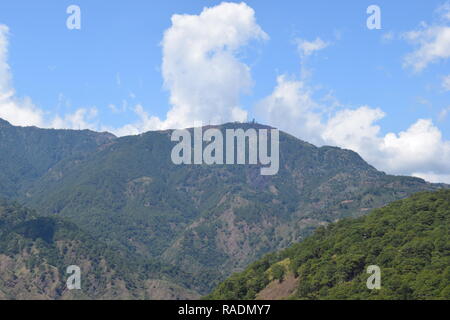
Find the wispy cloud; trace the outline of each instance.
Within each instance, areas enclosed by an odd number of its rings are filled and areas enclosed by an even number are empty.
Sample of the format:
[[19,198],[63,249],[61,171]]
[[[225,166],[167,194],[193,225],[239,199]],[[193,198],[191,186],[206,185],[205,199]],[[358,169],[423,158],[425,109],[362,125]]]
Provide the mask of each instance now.
[[298,50],[301,56],[306,57],[311,55],[318,51],[324,49],[329,46],[330,43],[324,41],[320,38],[319,37],[314,40],[315,41],[310,41],[299,39],[296,40],[297,44]]
[[443,121],[447,119],[447,117],[450,113],[450,106],[447,107],[442,109],[441,110],[439,114],[438,119],[438,120],[442,122]]
[[450,91],[450,75],[447,75],[442,78],[442,88],[446,91]]
[[412,68],[415,72],[419,72],[426,68],[429,64],[438,62],[438,61],[446,59],[450,57],[450,3],[448,2],[437,9],[438,18],[430,25],[424,22],[421,23],[418,29],[407,32],[402,35],[404,39],[414,45],[416,49],[404,57],[404,67],[408,68]]

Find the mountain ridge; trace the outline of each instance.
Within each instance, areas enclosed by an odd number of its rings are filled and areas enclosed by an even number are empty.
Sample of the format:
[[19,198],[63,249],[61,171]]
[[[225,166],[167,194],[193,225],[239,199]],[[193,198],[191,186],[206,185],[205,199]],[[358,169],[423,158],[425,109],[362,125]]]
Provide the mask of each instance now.
[[[419,178],[386,175],[368,164],[355,152],[330,146],[318,147],[280,131],[280,170],[278,175],[266,177],[259,174],[259,165],[183,165],[175,166],[169,157],[175,143],[170,140],[172,130],[146,132],[139,135],[114,138],[93,132],[64,131],[64,136],[50,153],[28,148],[30,161],[34,157],[44,164],[32,175],[18,176],[14,194],[9,196],[36,210],[39,215],[67,219],[104,242],[149,259],[155,259],[183,270],[195,279],[188,289],[203,294],[208,293],[218,282],[269,252],[285,248],[309,235],[315,228],[343,218],[361,216],[370,210],[420,191],[449,187],[442,184],[430,184]],[[19,156],[26,152],[13,143],[14,134],[22,137],[26,146],[32,139],[24,131],[29,129],[14,127],[8,141],[2,139],[4,129],[0,128],[0,150],[19,148]],[[45,150],[62,132],[54,130],[35,132]],[[16,175],[14,160],[9,151],[0,163],[4,176],[9,172]],[[223,131],[229,128],[268,128],[254,123],[228,123],[216,127]],[[0,183],[0,194],[8,194]]]

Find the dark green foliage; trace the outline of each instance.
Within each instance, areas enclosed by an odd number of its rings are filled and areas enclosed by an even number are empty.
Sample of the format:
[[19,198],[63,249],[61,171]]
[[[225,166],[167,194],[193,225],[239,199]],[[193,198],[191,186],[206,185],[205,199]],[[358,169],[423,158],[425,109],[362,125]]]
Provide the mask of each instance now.
[[285,268],[282,266],[278,264],[272,266],[271,270],[271,274],[273,278],[274,279],[280,281],[278,282],[282,282],[284,280],[285,272]]
[[34,127],[15,127],[0,118],[0,196],[6,196],[8,197],[17,196],[22,187],[26,187],[29,183],[43,176],[50,169],[61,160],[70,158],[74,160],[82,158],[85,155],[94,151],[101,145],[110,142],[115,138],[112,134],[106,133],[98,133],[87,130],[82,131],[62,130],[51,130],[41,129]]
[[[298,288],[291,298],[300,299],[450,299],[450,190],[431,193],[419,193],[408,199],[395,202],[381,209],[376,209],[365,217],[354,219],[346,219],[317,230],[314,234],[303,241],[283,251],[269,255],[247,268],[244,272],[236,274],[218,286],[207,298],[214,299],[254,299],[257,293],[269,284],[269,275],[266,271],[270,268],[279,275],[281,271],[278,262],[286,259],[290,261],[290,269],[298,278]],[[381,269],[381,290],[367,290],[366,283],[369,276],[366,272],[369,265],[378,265]]]
[[18,234],[30,239],[35,240],[39,238],[48,243],[52,243],[54,235],[56,226],[56,221],[51,218],[47,218],[39,218],[24,222],[18,225],[13,230]]
[[[112,298],[121,298],[124,289],[120,287],[114,289],[114,284],[123,281],[130,292],[128,297],[144,298],[144,281],[150,279],[165,279],[176,282],[188,287],[196,283],[192,276],[174,267],[140,257],[114,247],[108,246],[97,239],[89,235],[73,224],[57,218],[38,217],[35,212],[24,208],[17,204],[0,200],[0,262],[3,255],[11,259],[31,273],[31,278],[24,282],[23,286],[32,288],[35,282],[41,282],[44,289],[56,287],[53,298],[58,299],[67,291],[65,281],[67,279],[66,268],[71,265],[78,265],[82,267],[83,277],[83,289],[81,298],[100,298],[106,296]],[[0,270],[0,292],[11,294],[11,298],[17,298],[12,292],[11,283],[22,281],[15,275],[10,274],[20,270]],[[57,278],[48,278],[49,274],[46,265],[57,270]],[[36,293],[31,288],[29,292],[22,292],[31,296]],[[117,289],[117,296],[113,293]]]
[[[0,121],[0,194],[19,201],[29,207],[36,209],[39,215],[66,219],[110,246],[165,266],[172,266],[171,274],[176,274],[181,284],[187,283],[200,293],[206,294],[218,283],[234,272],[242,269],[268,252],[284,248],[306,237],[319,226],[343,218],[363,215],[370,209],[376,208],[419,191],[434,190],[446,186],[425,183],[422,179],[389,176],[368,165],[359,155],[351,151],[330,147],[319,148],[280,132],[280,172],[274,176],[261,176],[259,166],[225,165],[220,166],[192,165],[175,166],[169,157],[174,143],[170,141],[171,131],[150,132],[136,136],[116,138],[109,134],[87,131],[49,130],[15,127]],[[50,244],[52,238],[50,230],[37,232],[34,223],[22,227],[23,234]],[[257,124],[234,124],[219,125],[220,130],[231,128],[268,128]]]

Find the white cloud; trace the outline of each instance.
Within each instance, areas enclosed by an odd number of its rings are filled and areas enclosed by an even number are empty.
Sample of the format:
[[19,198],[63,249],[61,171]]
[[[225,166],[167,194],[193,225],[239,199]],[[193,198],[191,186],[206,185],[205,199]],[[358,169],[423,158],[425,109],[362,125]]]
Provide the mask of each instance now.
[[444,76],[442,80],[442,88],[446,91],[450,91],[450,75],[446,75],[448,76]]
[[[450,142],[443,139],[440,130],[428,119],[419,119],[406,130],[399,133],[388,133],[384,135],[380,134],[380,127],[374,124],[385,116],[381,110],[367,107],[362,107],[356,110],[344,110],[328,121],[327,129],[328,135],[324,134],[324,139],[334,145],[354,150],[359,153],[362,157],[377,168],[389,173],[411,175],[421,172],[427,172],[445,178],[450,172]],[[450,180],[444,180],[440,182],[450,182]]]
[[49,127],[57,129],[75,129],[73,130],[86,129],[97,130],[98,124],[94,122],[90,122],[97,117],[98,113],[97,108],[92,108],[88,109],[84,108],[80,108],[73,113],[64,115],[63,117],[57,116],[53,119]]
[[298,136],[306,141],[317,144],[322,144],[323,141],[319,133],[323,131],[324,126],[321,122],[321,115],[319,106],[312,97],[312,93],[311,89],[307,87],[303,81],[289,80],[286,75],[277,77],[277,84],[272,94],[267,97],[258,103],[256,107],[255,112],[259,120]]
[[438,128],[434,126],[432,121],[427,119],[419,119],[405,131],[398,133],[400,134],[388,133],[383,137],[378,156],[378,163],[388,170],[403,174],[410,174],[413,172],[421,172],[425,171],[437,174],[448,174],[450,171],[450,141],[443,140],[442,134]]
[[427,173],[422,173],[416,172],[412,174],[412,176],[421,178],[429,182],[436,183],[450,183],[450,174],[436,174],[431,172]]
[[442,109],[439,114],[438,119],[440,121],[444,121],[447,117],[450,112],[450,106],[447,107]]
[[409,54],[405,57],[404,64],[407,67],[412,67],[417,72],[421,71],[431,63],[437,62],[442,59],[446,59],[450,57],[450,27],[444,26],[433,26],[420,31],[413,31],[406,34],[406,39],[420,47],[417,50]]
[[7,94],[10,90],[10,84],[11,78],[9,65],[7,64],[8,50],[8,35],[9,31],[8,27],[4,25],[0,25],[0,92],[2,95]]
[[437,8],[436,12],[441,19],[445,21],[446,20],[450,21],[450,1],[448,1],[446,2]]
[[374,109],[367,106],[363,106],[357,109],[346,109],[338,111],[337,113],[328,119],[324,130],[321,135],[326,144],[337,145],[349,149],[354,150],[371,158],[374,146],[378,143],[378,136],[381,128],[373,123],[383,118],[386,114],[380,109]]
[[[171,19],[172,25],[165,31],[162,43],[163,56],[162,67],[162,73],[165,87],[169,90],[171,109],[167,112],[166,119],[161,119],[146,112],[142,105],[137,105],[133,110],[139,120],[115,129],[105,126],[101,129],[110,131],[119,136],[134,135],[151,130],[191,127],[197,120],[206,123],[221,123],[229,121],[247,121],[247,113],[239,104],[240,95],[248,91],[253,83],[249,67],[237,58],[240,49],[251,41],[268,39],[267,35],[256,22],[254,10],[244,3],[229,3],[225,2],[210,8],[206,8],[198,15],[173,15]],[[109,108],[114,112],[121,111],[118,107],[110,104]]]
[[[378,169],[394,174],[413,175],[427,179],[434,182],[445,182],[450,183],[450,141],[443,139],[441,131],[428,119],[419,119],[404,131],[397,133],[392,132],[383,133],[378,122],[386,116],[385,112],[379,108],[373,108],[369,106],[362,106],[358,108],[344,108],[331,93],[320,99],[315,99],[316,92],[307,82],[308,77],[304,74],[306,69],[304,65],[305,58],[317,51],[326,47],[327,43],[318,38],[311,42],[298,40],[298,48],[302,66],[300,75],[302,80],[290,79],[285,75],[277,77],[277,84],[271,94],[256,104],[255,111],[258,119],[292,134],[303,140],[319,145],[332,145],[356,151],[367,161]],[[406,35],[410,40],[423,44],[421,49],[409,56],[408,62],[415,68],[419,70],[439,58],[450,54],[450,46],[447,50],[447,30],[429,28],[424,24],[424,31],[412,32]],[[444,119],[450,111],[450,107],[441,111],[440,120]],[[441,17],[444,11],[440,10]],[[427,43],[430,39],[434,41]]]
[[314,41],[310,41],[299,39],[297,39],[297,45],[300,55],[306,57],[311,55],[315,52],[323,49],[329,46],[329,43],[324,41],[318,37]]
[[43,116],[43,112],[34,106],[29,98],[27,98],[20,100],[12,96],[2,95],[0,98],[0,118],[4,119],[10,122],[11,124],[19,126],[44,126]]
[[437,12],[440,19],[431,25],[422,22],[420,26],[417,30],[406,32],[402,37],[417,47],[416,50],[405,56],[404,61],[404,66],[412,68],[416,72],[420,72],[430,64],[446,59],[450,57],[450,27],[448,24],[450,20],[450,6],[449,2],[438,8]]
[[9,31],[8,27],[4,25],[0,25],[0,117],[10,122],[15,125],[25,126],[29,125],[42,126],[44,122],[43,119],[43,112],[35,107],[29,98],[19,99],[15,96],[15,91],[12,85],[12,79],[10,67],[8,64],[8,37]]
[[250,89],[252,82],[250,68],[235,57],[238,50],[252,40],[259,39],[267,39],[268,37],[256,22],[254,10],[244,3],[222,3],[214,7],[206,8],[198,15],[172,15],[172,26],[166,30],[162,43],[163,51],[163,57],[162,70],[165,86],[170,92],[170,103],[173,107],[167,114],[167,119],[161,123],[163,128],[174,128],[192,126],[194,121],[199,121],[217,123],[228,121],[245,121],[248,113],[240,107],[239,102],[240,94]]
[[136,122],[128,124],[118,128],[114,128],[106,126],[102,126],[102,131],[108,131],[118,136],[137,135],[144,132],[153,130],[157,130],[163,127],[162,121],[157,117],[151,116],[146,112],[142,106],[142,105],[137,104],[133,110],[134,113],[138,116],[138,120]]
[[304,140],[320,145],[332,145],[356,151],[367,161],[378,169],[391,174],[414,175],[437,181],[450,183],[449,175],[450,171],[450,141],[444,140],[440,131],[431,120],[419,119],[404,131],[397,133],[392,132],[383,134],[377,122],[387,116],[381,109],[364,106],[355,109],[345,108],[332,113],[324,112],[328,107],[318,104],[312,96],[313,92],[303,81],[289,80],[284,76],[280,76],[277,85],[272,93],[256,105],[256,112],[261,119]]
[[320,38],[318,36],[315,40],[311,41],[300,39],[299,38],[295,40],[297,45],[297,50],[300,56],[301,60],[300,72],[302,80],[307,79],[311,75],[311,71],[306,66],[308,58],[315,53],[319,51],[324,49],[330,45],[330,43],[324,41]]
[[[136,122],[128,124],[120,128],[107,128],[119,135],[140,133],[144,131],[171,128],[190,127],[196,121],[207,123],[220,123],[230,121],[247,121],[247,112],[239,104],[241,94],[249,91],[253,83],[249,67],[237,57],[239,50],[251,41],[268,39],[267,35],[256,22],[254,10],[244,3],[224,3],[205,9],[198,15],[172,15],[172,26],[165,31],[162,43],[163,56],[162,71],[165,86],[170,92],[170,101],[171,107],[164,120],[149,115],[140,104],[133,109],[138,118]],[[2,81],[0,85],[1,108],[0,115],[14,124],[27,125],[37,125],[43,127],[95,129],[97,124],[90,115],[89,109],[81,108],[71,114],[45,119],[45,113],[32,105],[31,101],[27,99],[27,104],[19,104],[12,97],[14,92],[11,88],[9,67],[6,62],[7,42],[6,31],[2,29],[0,41],[0,73]],[[113,112],[121,112],[128,109],[124,102],[121,108],[112,104],[107,107]],[[121,85],[120,75],[116,74],[116,84]]]

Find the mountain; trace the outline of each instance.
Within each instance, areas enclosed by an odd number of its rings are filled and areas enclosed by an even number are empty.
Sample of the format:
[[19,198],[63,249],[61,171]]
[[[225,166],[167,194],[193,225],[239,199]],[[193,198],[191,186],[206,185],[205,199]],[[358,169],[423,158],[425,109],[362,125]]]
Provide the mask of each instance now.
[[34,127],[19,127],[13,126],[7,121],[0,119],[0,195],[7,197],[12,197],[17,196],[22,188],[32,181],[34,181],[46,173],[50,168],[63,159],[71,158],[76,159],[96,150],[99,146],[107,143],[111,141],[115,138],[112,134],[106,133],[99,133],[86,130],[82,131],[64,130],[54,130],[42,129]]
[[[39,215],[66,219],[105,243],[136,256],[169,265],[186,273],[191,279],[190,284],[176,283],[201,294],[207,294],[214,286],[234,272],[243,270],[247,265],[269,252],[285,248],[307,237],[316,228],[346,217],[357,217],[392,201],[404,198],[419,191],[436,190],[447,186],[439,184],[431,184],[417,178],[386,175],[368,164],[355,152],[327,146],[319,148],[280,131],[280,171],[275,176],[261,176],[259,165],[173,165],[170,155],[175,143],[171,141],[172,130],[148,132],[137,136],[117,138],[108,134],[88,131],[48,130],[1,125],[0,130],[0,149],[3,155],[0,165],[2,174],[7,177],[8,184],[0,188],[0,193],[37,210]],[[221,130],[231,129],[268,128],[258,124],[230,123],[215,127]]]
[[[151,263],[106,245],[80,229],[75,225],[58,218],[40,217],[34,212],[17,204],[0,200],[0,299],[152,299],[197,298],[196,294],[185,289],[173,283],[169,274],[174,268],[163,266],[157,262]],[[68,290],[66,284],[67,279],[71,275],[66,273],[68,267],[73,265],[79,266],[81,270],[81,290]]]
[[[374,210],[366,216],[355,219],[345,219],[316,230],[315,234],[285,250],[268,255],[251,265],[243,272],[234,275],[219,285],[206,299],[419,299],[450,299],[450,240],[448,230],[450,230],[450,189],[436,192],[427,192],[417,194],[408,199],[397,201],[383,208]],[[369,275],[366,271],[369,265],[377,265],[381,271],[381,290],[370,290],[365,286]]]

